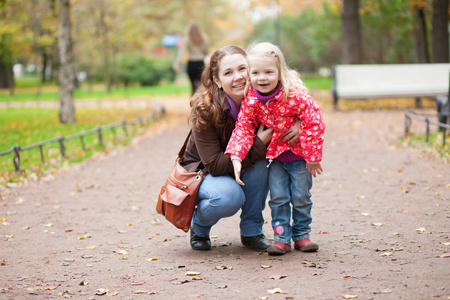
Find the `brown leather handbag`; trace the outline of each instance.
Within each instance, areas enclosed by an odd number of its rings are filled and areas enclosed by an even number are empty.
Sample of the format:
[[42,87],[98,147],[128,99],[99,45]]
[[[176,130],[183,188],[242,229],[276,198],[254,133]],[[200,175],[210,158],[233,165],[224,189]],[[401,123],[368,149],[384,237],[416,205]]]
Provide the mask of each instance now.
[[180,164],[180,162],[183,158],[187,143],[192,132],[190,131],[185,141],[183,146],[180,150],[176,159],[175,164],[165,183],[161,188],[156,207],[156,211],[160,214],[164,215],[166,219],[176,227],[186,232],[189,230],[191,221],[196,205],[199,187],[205,174],[205,170],[201,170],[196,172],[188,172]]

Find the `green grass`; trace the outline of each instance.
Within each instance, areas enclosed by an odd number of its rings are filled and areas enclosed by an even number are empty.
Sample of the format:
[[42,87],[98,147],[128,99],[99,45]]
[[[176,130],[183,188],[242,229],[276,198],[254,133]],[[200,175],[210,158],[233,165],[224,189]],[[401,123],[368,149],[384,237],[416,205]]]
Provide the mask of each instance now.
[[326,77],[304,77],[302,79],[306,86],[309,90],[331,90],[333,82],[332,78]]
[[[37,108],[1,108],[0,113],[0,152],[7,151],[14,145],[18,145],[22,147],[60,136],[67,136],[94,128],[98,125],[106,125],[124,119],[129,120],[134,119],[139,115],[144,116],[151,111],[144,111],[140,108],[123,109],[123,108],[77,109],[77,123],[71,124],[59,124],[58,119],[59,109]],[[103,139],[105,146],[101,148],[97,134],[92,134],[83,138],[87,149],[82,148],[80,139],[76,139],[65,142],[67,158],[62,160],[58,142],[51,143],[43,147],[46,164],[42,166],[39,148],[30,149],[22,152],[20,166],[26,172],[32,172],[39,173],[48,168],[61,166],[65,162],[70,163],[80,161],[99,151],[107,151],[116,145],[128,143],[130,136],[126,137],[121,127],[120,127],[115,129],[115,135],[111,129],[103,132]],[[19,181],[24,173],[14,173],[13,154],[0,156],[0,182]],[[129,133],[135,133],[139,126],[128,126]]]
[[[104,85],[92,85],[84,84],[79,88],[74,90],[74,99],[120,99],[143,96],[175,95],[182,94],[190,94],[190,85],[186,83],[165,83],[157,86],[140,86],[118,87],[113,87],[109,93],[107,91]],[[32,101],[36,100],[47,101],[58,101],[59,99],[58,87],[54,85],[47,85],[40,88],[39,87],[21,83],[23,84],[19,86],[15,89],[15,94],[11,96],[8,89],[0,90],[0,101],[4,102],[9,101]]]
[[425,134],[416,134],[412,133],[402,139],[403,145],[419,149],[432,156],[440,158],[450,163],[450,137],[448,133],[447,133],[445,146],[443,143],[443,138],[444,136],[442,132],[437,133],[430,133],[428,139],[427,143]]
[[[113,87],[109,94],[106,90],[104,84],[93,85],[91,86],[84,82],[79,89],[74,90],[74,99],[120,99],[147,96],[151,96],[189,94],[191,89],[190,85],[185,79],[180,83],[165,83],[155,86],[140,86],[118,87]],[[13,101],[33,101],[37,100],[44,101],[59,101],[58,87],[54,84],[49,83],[42,86],[38,87],[39,82],[37,78],[22,78],[16,80],[17,87],[13,96],[10,95],[8,89],[0,90],[0,102]],[[303,80],[309,89],[323,89],[327,90],[331,89],[333,79],[325,77],[305,77]]]

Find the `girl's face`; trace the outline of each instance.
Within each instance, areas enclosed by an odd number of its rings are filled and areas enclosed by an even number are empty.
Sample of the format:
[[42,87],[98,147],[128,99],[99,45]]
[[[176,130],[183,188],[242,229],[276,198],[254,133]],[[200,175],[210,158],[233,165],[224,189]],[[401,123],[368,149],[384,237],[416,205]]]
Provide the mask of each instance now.
[[257,58],[249,59],[250,69],[250,78],[252,86],[262,94],[270,94],[277,86],[280,79],[280,74],[277,66],[275,57],[268,57],[266,58]]
[[218,67],[218,78],[214,77],[214,81],[219,88],[223,88],[224,92],[237,104],[240,105],[245,96],[244,93],[246,82],[248,78],[248,70],[246,58],[242,54],[225,55],[219,63]]

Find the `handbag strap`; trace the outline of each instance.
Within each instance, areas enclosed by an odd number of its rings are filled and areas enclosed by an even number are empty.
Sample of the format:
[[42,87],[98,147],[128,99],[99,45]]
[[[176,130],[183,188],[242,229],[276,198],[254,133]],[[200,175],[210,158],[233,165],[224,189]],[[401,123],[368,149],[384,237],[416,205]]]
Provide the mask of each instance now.
[[[181,159],[183,159],[184,155],[187,145],[187,144],[192,133],[192,129],[191,129],[188,134],[183,145],[178,154],[178,158]],[[197,171],[197,173],[200,172],[204,175],[207,175],[208,173],[208,172],[205,167],[204,169]]]
[[187,144],[192,132],[192,129],[191,129],[188,134],[182,147],[179,151],[178,156],[179,158],[183,158],[184,156],[185,151],[187,146]]

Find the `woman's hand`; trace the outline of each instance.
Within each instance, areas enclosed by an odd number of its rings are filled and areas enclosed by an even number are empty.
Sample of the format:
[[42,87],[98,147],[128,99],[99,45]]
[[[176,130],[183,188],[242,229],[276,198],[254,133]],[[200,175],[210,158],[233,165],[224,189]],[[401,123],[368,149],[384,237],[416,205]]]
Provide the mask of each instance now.
[[235,178],[236,182],[242,186],[244,186],[245,185],[243,181],[240,178],[241,169],[242,165],[241,161],[237,159],[233,159],[232,162],[234,170]]
[[288,142],[288,144],[294,144],[299,142],[299,131],[301,123],[301,120],[299,119],[291,126],[292,127],[280,136],[282,137],[284,142]]
[[258,130],[256,135],[259,137],[266,146],[269,144],[272,137],[273,131],[273,129],[269,128],[268,129],[264,129],[264,125],[262,124],[261,124]]

